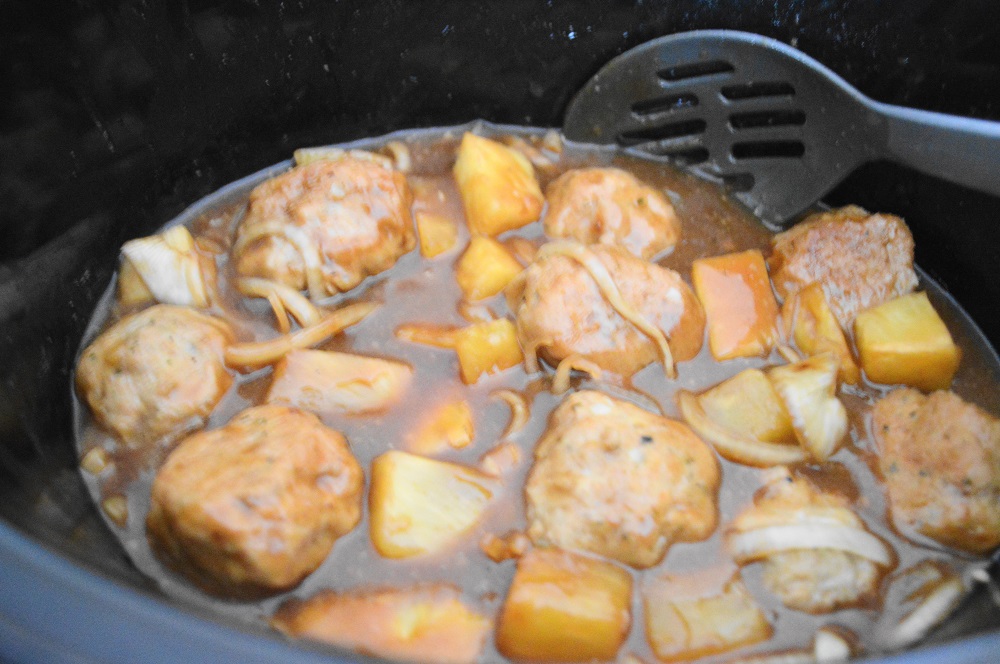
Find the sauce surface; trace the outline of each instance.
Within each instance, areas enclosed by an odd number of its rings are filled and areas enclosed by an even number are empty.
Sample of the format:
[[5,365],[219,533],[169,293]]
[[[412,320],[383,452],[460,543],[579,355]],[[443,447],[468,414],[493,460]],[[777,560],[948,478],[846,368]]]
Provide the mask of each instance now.
[[[550,393],[551,369],[528,375],[521,366],[482,378],[472,386],[461,383],[454,352],[399,340],[393,331],[402,324],[465,325],[454,265],[469,240],[458,190],[450,172],[461,131],[450,130],[403,135],[413,161],[407,179],[415,197],[412,209],[445,215],[456,221],[460,235],[454,249],[432,260],[414,250],[403,256],[394,267],[323,303],[331,307],[354,301],[379,301],[383,306],[364,320],[319,347],[393,359],[410,364],[415,376],[406,397],[384,413],[364,416],[322,416],[323,422],[344,435],[368,478],[372,460],[387,450],[404,449],[406,438],[432,406],[457,396],[466,399],[475,415],[475,438],[470,446],[437,457],[473,466],[500,441],[511,413],[506,403],[490,395],[501,388],[522,391],[532,405],[527,425],[508,439],[521,448],[521,465],[504,477],[503,488],[474,532],[445,553],[404,560],[383,559],[370,543],[367,501],[361,523],[337,541],[323,565],[292,591],[257,602],[227,601],[209,597],[159,561],[147,543],[145,529],[152,479],[168,448],[148,454],[123,446],[93,423],[82,404],[76,403],[78,444],[81,457],[96,446],[106,449],[113,465],[98,475],[82,471],[96,503],[119,494],[127,499],[128,517],[123,527],[108,521],[137,567],[159,583],[164,592],[189,604],[255,624],[265,624],[280,604],[291,597],[308,598],[321,589],[343,590],[442,581],[461,587],[463,599],[489,616],[498,614],[514,573],[515,561],[494,562],[480,550],[479,542],[485,534],[501,535],[526,529],[523,487],[535,447],[553,410],[564,398]],[[771,234],[752,215],[709,183],[661,164],[603,150],[567,145],[551,170],[538,170],[541,187],[569,168],[610,164],[626,169],[653,187],[666,191],[682,222],[682,241],[658,262],[689,279],[694,259],[756,248],[769,255]],[[866,383],[859,387],[844,386],[838,394],[849,411],[849,441],[826,463],[799,467],[813,482],[846,495],[870,530],[890,544],[898,557],[895,574],[925,560],[939,561],[960,570],[977,563],[924,539],[918,545],[889,526],[882,485],[872,469],[873,445],[866,427],[870,408],[886,389]],[[654,662],[643,628],[641,589],[647,577],[716,569],[719,578],[731,576],[736,568],[722,545],[724,527],[749,504],[762,483],[762,470],[720,459],[719,528],[704,542],[673,544],[662,563],[646,570],[628,570],[634,577],[632,628],[619,656],[629,653]],[[266,300],[243,298],[232,285],[236,274],[226,255],[252,187],[287,168],[281,165],[223,189],[174,220],[220,247],[217,260],[221,298],[216,311],[233,324],[241,341],[277,336]],[[574,375],[572,387],[596,389],[672,418],[681,419],[674,397],[679,389],[700,393],[747,368],[783,363],[776,351],[768,358],[714,361],[706,342],[696,359],[678,364],[678,379],[665,380],[661,365],[654,363],[627,380],[597,381]],[[866,652],[883,650],[874,629],[879,622],[899,620],[898,608],[879,602],[814,616],[788,609],[761,586],[759,566],[751,565],[741,571],[745,583],[774,626],[774,638],[738,654],[808,647],[817,628],[833,624],[852,631]],[[1000,412],[1000,365],[972,323],[937,285],[922,276],[919,289],[927,291],[964,355],[951,389],[991,413]],[[272,370],[267,368],[240,375],[206,423],[209,429],[223,425],[238,412],[263,400]],[[112,287],[92,320],[87,342],[119,316]],[[500,237],[506,243],[526,241],[538,246],[545,240],[539,221]],[[497,317],[511,315],[502,295],[482,302]],[[503,661],[490,637],[479,661]],[[881,584],[883,596],[893,580],[891,573]],[[364,148],[380,147],[377,139],[358,146]]]

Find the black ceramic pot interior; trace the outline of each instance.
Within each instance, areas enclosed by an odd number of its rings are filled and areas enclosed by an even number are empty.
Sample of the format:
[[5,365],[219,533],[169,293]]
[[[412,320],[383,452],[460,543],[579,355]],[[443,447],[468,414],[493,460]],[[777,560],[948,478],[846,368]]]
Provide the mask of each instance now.
[[[295,147],[333,143],[405,128],[456,124],[480,118],[500,123],[558,126],[571,95],[608,59],[648,39],[682,30],[726,28],[757,32],[788,42],[820,60],[875,100],[1000,121],[1000,36],[991,3],[913,0],[881,2],[654,2],[578,4],[546,2],[471,3],[255,2],[192,0],[168,3],[129,1],[43,5],[17,0],[0,4],[0,516],[0,538],[16,538],[113,582],[112,587],[156,593],[132,567],[94,510],[78,475],[71,437],[70,382],[75,353],[97,298],[108,285],[122,241],[150,233],[193,202],[230,181],[287,158]],[[1000,283],[994,272],[1000,249],[1000,200],[880,162],[860,168],[826,199],[832,205],[851,203],[904,215],[917,238],[917,262],[957,298],[996,346],[1000,344]],[[996,628],[986,602],[935,635],[940,642]],[[18,608],[0,603],[0,618],[17,616]]]

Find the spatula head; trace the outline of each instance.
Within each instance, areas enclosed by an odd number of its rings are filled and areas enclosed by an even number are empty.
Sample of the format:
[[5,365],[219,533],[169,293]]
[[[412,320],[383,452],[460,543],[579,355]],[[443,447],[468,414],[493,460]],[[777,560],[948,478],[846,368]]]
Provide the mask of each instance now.
[[694,31],[655,39],[623,54],[606,65],[579,91],[568,107],[563,134],[571,141],[620,145],[675,161],[723,183],[768,225],[780,229],[813,204],[869,156],[865,141],[868,117],[864,97],[827,68],[793,48],[763,36],[734,31]]

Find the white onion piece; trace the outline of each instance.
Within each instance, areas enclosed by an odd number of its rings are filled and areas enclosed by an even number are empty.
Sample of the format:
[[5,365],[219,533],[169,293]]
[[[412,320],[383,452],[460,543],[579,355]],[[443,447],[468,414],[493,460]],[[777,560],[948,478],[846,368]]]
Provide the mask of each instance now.
[[[127,241],[122,247],[123,262],[127,263],[143,283],[148,292],[156,302],[184,306],[207,307],[209,303],[200,257],[195,248],[194,240],[185,226],[175,226],[160,234]],[[132,291],[128,284],[122,284],[119,292]]]
[[579,355],[574,354],[567,357],[560,361],[553,378],[551,390],[553,394],[558,395],[565,393],[570,388],[570,374],[574,370],[586,373],[593,380],[600,380],[602,373],[601,368],[595,363],[586,359]]
[[411,171],[412,167],[412,160],[409,148],[406,144],[400,141],[391,141],[385,145],[385,150],[391,155],[395,169],[402,173],[407,173]]
[[766,442],[736,433],[712,421],[693,393],[682,390],[677,395],[679,408],[682,416],[689,426],[701,437],[713,445],[720,455],[732,461],[759,467],[792,464],[806,460],[807,455],[803,449],[797,446]]
[[853,655],[851,646],[845,638],[832,629],[821,628],[815,633],[813,653],[816,662],[822,663],[847,661]]
[[266,279],[251,277],[245,277],[238,280],[237,287],[242,294],[252,297],[259,297],[266,298],[277,297],[283,306],[296,320],[303,327],[316,324],[324,317],[322,311],[295,289],[281,283]]
[[735,561],[740,564],[756,561],[781,552],[796,550],[829,549],[844,551],[872,561],[883,566],[891,566],[892,555],[889,549],[879,538],[860,528],[831,523],[805,523],[769,526],[732,534],[728,537],[728,546]]
[[848,424],[846,409],[836,396],[839,361],[832,353],[822,353],[792,364],[771,368],[768,375],[791,417],[795,434],[800,443],[816,460],[823,461],[833,454],[847,434]]
[[520,431],[527,423],[530,418],[530,408],[528,400],[522,393],[508,389],[495,390],[490,395],[491,398],[497,398],[502,400],[511,408],[511,418],[501,438],[506,438]]
[[273,363],[293,350],[307,348],[321,342],[348,327],[359,322],[380,306],[378,303],[362,302],[348,305],[332,312],[315,325],[303,328],[294,333],[284,335],[267,341],[238,343],[228,346],[225,351],[225,361],[228,366],[244,370],[252,370]]
[[939,582],[936,586],[913,611],[902,620],[891,633],[888,639],[890,647],[899,648],[911,645],[923,639],[931,629],[939,624],[950,615],[965,595],[966,587],[959,577],[952,577]]
[[580,243],[568,241],[548,242],[540,248],[537,257],[539,259],[553,255],[562,255],[575,260],[586,269],[602,294],[615,311],[653,341],[657,348],[666,374],[670,378],[676,378],[677,374],[672,355],[665,334],[637,311],[624,299],[610,274],[604,265],[593,252]]

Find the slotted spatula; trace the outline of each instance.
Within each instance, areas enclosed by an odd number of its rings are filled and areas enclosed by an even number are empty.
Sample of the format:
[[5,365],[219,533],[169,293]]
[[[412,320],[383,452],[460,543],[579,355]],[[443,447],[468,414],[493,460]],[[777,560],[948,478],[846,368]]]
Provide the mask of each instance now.
[[780,229],[820,199],[860,164],[883,158],[971,188],[1000,196],[1000,124],[889,105],[867,98],[825,66],[788,45],[763,36],[736,31],[708,30],[675,34],[650,41],[611,60],[578,92],[568,107],[563,132],[572,141],[603,144],[615,143],[678,161],[724,183],[769,226]]

